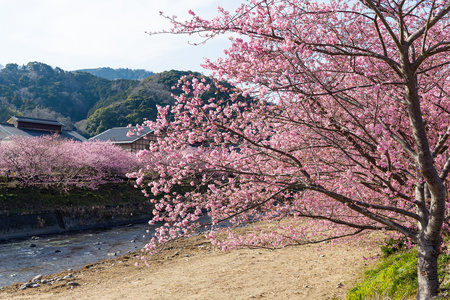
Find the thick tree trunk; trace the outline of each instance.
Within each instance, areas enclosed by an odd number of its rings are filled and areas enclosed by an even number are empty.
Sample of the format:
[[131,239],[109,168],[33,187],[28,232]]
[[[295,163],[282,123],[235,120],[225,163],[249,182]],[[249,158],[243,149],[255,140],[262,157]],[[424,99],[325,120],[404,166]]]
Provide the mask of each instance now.
[[436,299],[438,291],[439,285],[438,275],[437,268],[437,260],[440,252],[439,249],[440,243],[438,242],[433,243],[426,240],[422,234],[418,240],[418,283],[417,300],[423,300]]

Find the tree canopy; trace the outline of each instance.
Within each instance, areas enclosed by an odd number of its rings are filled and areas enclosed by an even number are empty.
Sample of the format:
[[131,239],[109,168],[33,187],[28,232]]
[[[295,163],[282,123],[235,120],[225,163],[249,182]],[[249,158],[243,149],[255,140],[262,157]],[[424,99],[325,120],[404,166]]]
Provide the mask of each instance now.
[[8,64],[4,69],[0,70],[0,99],[2,106],[22,112],[35,109],[37,107],[50,109],[67,117],[70,117],[73,123],[86,118],[89,111],[96,103],[105,98],[118,97],[123,96],[127,90],[137,85],[138,81],[129,81],[125,80],[117,81],[112,81],[97,77],[87,73],[80,72],[76,73],[66,72],[59,68],[53,68],[45,64],[36,62],[31,62],[21,67],[16,64]]
[[[395,0],[327,1],[323,2],[267,0],[249,0],[232,13],[219,8],[218,16],[210,20],[204,19],[190,11],[193,18],[185,23],[168,16],[174,27],[170,32],[177,34],[199,34],[207,40],[229,32],[231,45],[217,61],[206,60],[205,65],[220,80],[225,79],[243,88],[233,90],[230,97],[223,98],[216,94],[207,99],[201,96],[213,87],[217,90],[227,89],[218,82],[213,84],[198,79],[182,80],[178,86],[185,92],[177,96],[177,103],[172,107],[159,107],[160,116],[156,123],[145,123],[166,136],[148,152],[142,154],[142,159],[148,159],[148,168],[157,170],[159,177],[148,184],[154,194],[167,193],[157,204],[154,221],[165,221],[158,234],[147,246],[150,251],[158,244],[190,232],[199,226],[197,219],[206,212],[211,219],[212,230],[209,237],[225,248],[241,246],[260,247],[280,247],[311,242],[307,229],[313,228],[319,238],[322,231],[332,232],[335,238],[357,235],[368,230],[382,230],[398,232],[418,245],[418,299],[429,299],[436,296],[438,288],[437,258],[442,250],[442,229],[447,220],[446,209],[448,205],[446,182],[450,168],[450,157],[448,151],[450,101],[449,97],[450,5],[447,1],[403,1]],[[227,240],[219,239],[222,221],[236,225],[258,220],[282,221],[274,231],[261,231],[241,236],[230,233]],[[199,189],[182,195],[170,194],[172,186],[182,182],[190,182]],[[260,102],[243,102],[240,96],[254,95]],[[188,144],[204,145],[191,152]],[[144,179],[144,173],[134,175]]]
[[11,141],[0,143],[0,175],[22,188],[32,186],[67,191],[75,187],[85,187],[95,189],[100,185],[109,182],[118,182],[123,181],[125,173],[133,171],[139,166],[135,156],[119,147],[110,143],[86,141],[84,142],[62,139],[56,136],[43,136],[33,138],[13,137]]
[[112,80],[120,79],[141,80],[145,79],[155,74],[155,73],[141,69],[133,70],[134,69],[124,68],[115,69],[108,67],[104,67],[102,68],[88,69],[84,69],[76,70],[76,72],[86,72],[99,77]]
[[[75,126],[79,132],[87,136],[91,136],[113,127],[125,126],[142,122],[144,117],[156,120],[157,104],[162,105],[173,104],[174,100],[171,95],[171,88],[182,76],[191,73],[173,70],[156,74],[141,81],[124,79],[110,80],[98,77],[88,73],[79,71],[69,72],[39,62],[31,62],[26,65],[8,64],[5,68],[0,70],[0,122],[4,122],[13,115],[23,115],[32,117],[43,118],[59,119],[71,129]],[[121,71],[132,72],[128,68]]]

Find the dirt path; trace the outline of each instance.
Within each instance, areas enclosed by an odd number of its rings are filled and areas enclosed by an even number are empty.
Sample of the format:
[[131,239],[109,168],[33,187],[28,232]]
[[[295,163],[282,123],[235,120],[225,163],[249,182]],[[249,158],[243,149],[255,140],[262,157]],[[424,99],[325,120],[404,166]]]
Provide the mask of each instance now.
[[[134,299],[203,299],[306,299],[310,300],[344,298],[347,291],[373,261],[364,261],[363,257],[379,255],[379,248],[368,248],[363,245],[342,245],[324,249],[319,253],[314,245],[301,246],[272,251],[264,250],[238,249],[225,253],[212,247],[204,238],[195,237],[178,242],[172,250],[167,250],[152,258],[152,267],[136,267],[135,263],[140,261],[131,254],[85,267],[79,270],[43,277],[50,280],[57,276],[61,278],[71,273],[73,278],[57,281],[52,285],[43,284],[39,287],[20,290],[21,284],[17,284],[0,291],[0,299]],[[66,285],[70,281],[80,285],[72,287]]]

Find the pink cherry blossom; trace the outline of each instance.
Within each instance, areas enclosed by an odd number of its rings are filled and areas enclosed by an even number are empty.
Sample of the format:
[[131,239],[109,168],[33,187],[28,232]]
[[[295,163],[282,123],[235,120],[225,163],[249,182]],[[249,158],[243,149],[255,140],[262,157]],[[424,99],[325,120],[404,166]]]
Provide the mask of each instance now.
[[119,147],[108,143],[98,142],[79,142],[51,136],[44,136],[35,138],[14,137],[11,141],[0,143],[0,175],[7,176],[21,186],[38,186],[46,188],[58,188],[66,190],[76,186],[94,188],[103,183],[123,181],[126,173],[139,169],[137,158],[129,152],[123,150]]
[[[230,35],[230,46],[217,61],[206,60],[204,65],[216,77],[208,82],[208,88],[197,79],[182,78],[177,87],[185,93],[177,96],[174,107],[160,108],[157,122],[147,122],[161,137],[145,159],[152,176],[147,182],[154,194],[165,195],[157,201],[154,220],[166,222],[146,248],[153,252],[158,244],[194,232],[200,227],[201,216],[207,214],[210,224],[207,236],[224,249],[244,246],[269,248],[330,240],[341,237],[360,237],[363,232],[381,230],[405,236],[418,245],[418,299],[428,299],[437,295],[438,284],[436,264],[442,244],[441,232],[447,219],[446,209],[449,205],[446,183],[450,167],[448,148],[450,103],[449,67],[450,37],[450,3],[446,1],[414,1],[374,0],[313,2],[300,0],[248,0],[232,13],[219,8],[218,16],[210,20],[194,15],[191,20],[183,22],[171,17],[173,34],[198,34],[208,39],[224,34]],[[279,225],[271,230],[263,229],[242,235],[230,231],[234,226],[266,220]],[[179,184],[194,182],[196,186],[185,193],[172,196],[168,193]],[[237,88],[231,88],[220,80],[226,80]],[[189,144],[201,145],[191,150]]]

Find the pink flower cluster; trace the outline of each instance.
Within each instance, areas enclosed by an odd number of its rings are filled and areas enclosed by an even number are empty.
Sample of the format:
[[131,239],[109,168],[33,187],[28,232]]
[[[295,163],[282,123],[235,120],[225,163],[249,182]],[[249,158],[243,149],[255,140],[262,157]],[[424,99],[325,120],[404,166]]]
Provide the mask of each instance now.
[[[174,33],[199,34],[208,39],[225,33],[230,34],[230,47],[225,52],[225,57],[214,61],[207,60],[204,66],[212,71],[215,79],[180,80],[179,86],[185,93],[176,97],[176,105],[159,109],[158,121],[147,123],[162,136],[146,155],[147,171],[133,174],[140,182],[151,170],[153,178],[148,185],[154,195],[163,195],[156,203],[154,221],[165,222],[147,248],[153,251],[157,244],[200,229],[199,217],[207,215],[209,221],[208,236],[225,249],[242,246],[281,247],[305,242],[312,237],[299,224],[316,233],[326,232],[334,237],[352,236],[368,230],[396,231],[416,242],[422,237],[431,243],[440,243],[441,229],[447,217],[445,211],[449,204],[445,185],[450,167],[450,155],[448,151],[450,99],[450,34],[450,7],[447,1],[343,1],[322,2],[297,0],[287,1],[276,0],[266,1],[249,0],[232,13],[219,9],[219,16],[211,20],[203,19],[192,12],[191,21],[181,22],[171,17]],[[282,222],[270,232],[262,231],[239,237],[233,233],[225,240],[222,233],[232,227],[259,221]],[[189,184],[193,188],[182,194],[172,194],[175,186]],[[226,88],[221,80],[227,80],[239,88]],[[332,239],[319,233],[319,240]],[[191,149],[190,144],[201,145]]]
[[95,188],[100,184],[107,182],[121,181],[125,178],[125,174],[138,168],[138,162],[134,155],[112,144],[100,142],[79,142],[71,140],[66,140],[52,136],[44,136],[35,138],[14,137],[11,141],[0,143],[0,175],[8,177],[9,180],[14,181],[21,186],[38,186],[52,188],[60,188],[66,190],[73,186]]

